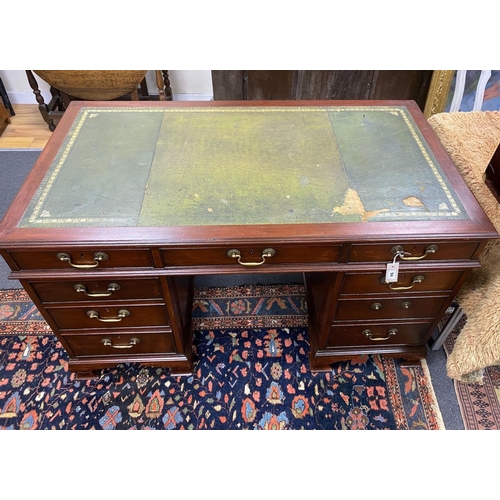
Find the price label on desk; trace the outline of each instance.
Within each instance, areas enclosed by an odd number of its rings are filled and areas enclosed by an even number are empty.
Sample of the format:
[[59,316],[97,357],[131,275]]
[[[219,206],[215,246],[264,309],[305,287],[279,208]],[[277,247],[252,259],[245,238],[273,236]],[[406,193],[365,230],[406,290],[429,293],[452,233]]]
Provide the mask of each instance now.
[[399,266],[399,262],[392,262],[387,264],[386,270],[385,281],[388,283],[394,283],[398,281]]

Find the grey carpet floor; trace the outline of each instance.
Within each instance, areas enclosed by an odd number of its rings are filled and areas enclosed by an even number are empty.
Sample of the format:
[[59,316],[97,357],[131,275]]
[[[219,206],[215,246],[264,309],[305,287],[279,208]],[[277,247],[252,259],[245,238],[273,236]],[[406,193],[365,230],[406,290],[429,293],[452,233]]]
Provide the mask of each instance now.
[[[0,218],[2,218],[16,195],[39,155],[41,150],[24,150],[6,149],[0,151]],[[10,270],[0,256],[0,289],[5,289],[22,288],[18,281],[9,280],[8,277]]]
[[[463,430],[464,426],[453,382],[446,374],[446,356],[442,347],[437,351],[429,350],[427,361],[433,385],[446,429],[453,430]],[[5,149],[0,151],[0,219],[4,215],[39,155],[40,150],[23,150]],[[301,283],[303,278],[300,274],[278,275],[256,275],[208,276],[198,277],[195,285],[204,287],[215,286],[227,286],[252,284]],[[8,279],[10,270],[1,257],[0,260],[0,289],[22,288],[18,281]]]

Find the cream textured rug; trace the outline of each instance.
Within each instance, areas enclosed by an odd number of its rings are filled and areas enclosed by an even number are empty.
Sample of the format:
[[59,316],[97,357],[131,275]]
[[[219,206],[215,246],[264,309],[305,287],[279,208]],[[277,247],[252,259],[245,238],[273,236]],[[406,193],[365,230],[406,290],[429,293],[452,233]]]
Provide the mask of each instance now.
[[[500,358],[500,240],[493,240],[488,243],[480,258],[481,268],[474,270],[457,297],[458,302],[467,316],[467,320],[458,337],[454,347],[447,361],[447,375],[454,379],[470,383],[482,382],[484,368],[497,364]],[[500,112],[469,112],[443,113],[431,116],[428,120],[467,184],[496,229],[500,234],[500,205],[485,183],[483,175],[500,142]]]

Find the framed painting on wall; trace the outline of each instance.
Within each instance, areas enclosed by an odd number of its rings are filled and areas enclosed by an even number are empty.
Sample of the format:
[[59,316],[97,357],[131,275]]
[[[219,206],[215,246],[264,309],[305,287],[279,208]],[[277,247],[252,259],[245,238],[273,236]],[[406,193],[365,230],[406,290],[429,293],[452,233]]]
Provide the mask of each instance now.
[[500,110],[500,70],[438,70],[433,73],[424,111],[426,117],[442,112],[473,111],[487,111]]

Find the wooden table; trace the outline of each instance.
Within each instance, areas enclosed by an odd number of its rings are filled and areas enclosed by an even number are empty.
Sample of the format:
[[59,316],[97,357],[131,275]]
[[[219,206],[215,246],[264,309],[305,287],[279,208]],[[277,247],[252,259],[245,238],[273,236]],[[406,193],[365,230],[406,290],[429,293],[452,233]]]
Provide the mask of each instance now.
[[194,275],[249,273],[304,273],[309,313],[310,362],[312,370],[328,370],[334,361],[375,353],[404,358],[411,362],[425,357],[429,338],[478,258],[487,241],[498,236],[468,189],[414,101],[310,101],[224,102],[164,102],[160,103],[72,102],[1,224],[0,252],[12,270],[11,278],[19,279],[69,354],[69,367],[81,377],[95,376],[97,370],[128,361],[170,368],[174,374],[191,374],[193,367],[191,316]]

